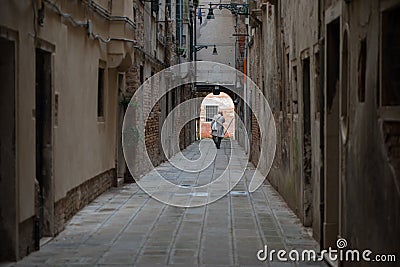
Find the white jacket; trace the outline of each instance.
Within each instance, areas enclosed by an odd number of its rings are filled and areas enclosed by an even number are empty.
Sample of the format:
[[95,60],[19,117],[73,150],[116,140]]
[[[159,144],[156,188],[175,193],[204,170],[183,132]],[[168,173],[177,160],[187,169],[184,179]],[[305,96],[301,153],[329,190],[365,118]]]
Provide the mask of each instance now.
[[219,113],[214,116],[212,121],[211,124],[212,134],[213,136],[224,137],[224,128],[223,123],[225,122],[225,118],[220,114]]

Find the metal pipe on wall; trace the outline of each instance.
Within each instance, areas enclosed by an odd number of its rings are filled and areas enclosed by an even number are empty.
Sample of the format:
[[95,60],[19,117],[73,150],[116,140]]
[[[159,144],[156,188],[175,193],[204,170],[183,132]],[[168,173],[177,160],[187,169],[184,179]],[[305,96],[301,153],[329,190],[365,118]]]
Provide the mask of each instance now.
[[325,202],[325,196],[324,191],[325,187],[324,166],[324,154],[325,150],[324,143],[324,123],[325,125],[324,116],[325,111],[324,102],[324,50],[325,52],[324,39],[321,31],[322,23],[321,15],[322,7],[321,9],[322,1],[320,0],[318,2],[318,21],[319,25],[318,27],[319,49],[319,76],[320,74],[319,85],[320,97],[319,101],[320,107],[320,165],[321,163],[320,172],[320,232],[320,246],[323,246],[324,240],[324,218],[325,208],[324,210]]

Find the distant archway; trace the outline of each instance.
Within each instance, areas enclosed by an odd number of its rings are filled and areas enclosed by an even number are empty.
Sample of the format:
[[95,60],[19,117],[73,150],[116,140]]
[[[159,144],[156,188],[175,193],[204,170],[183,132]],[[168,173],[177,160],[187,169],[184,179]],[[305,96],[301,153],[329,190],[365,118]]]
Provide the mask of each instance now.
[[234,104],[232,98],[227,94],[222,91],[219,95],[215,95],[212,93],[208,94],[203,100],[201,104],[200,120],[199,131],[200,139],[207,138],[211,138],[211,127],[210,125],[213,117],[219,110],[222,111],[225,118],[224,128],[226,132],[225,138],[230,138],[235,140],[235,121]]

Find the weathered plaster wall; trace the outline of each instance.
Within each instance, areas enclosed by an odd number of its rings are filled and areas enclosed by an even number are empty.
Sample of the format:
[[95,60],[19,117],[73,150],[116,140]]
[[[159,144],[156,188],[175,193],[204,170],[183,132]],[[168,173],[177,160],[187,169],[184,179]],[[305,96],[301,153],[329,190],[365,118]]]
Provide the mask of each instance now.
[[[398,89],[383,86],[382,66],[394,66],[396,53],[382,61],[382,42],[380,38],[384,29],[381,19],[385,11],[400,7],[400,1],[310,1],[282,1],[276,6],[265,4],[254,14],[261,23],[251,23],[253,39],[250,43],[250,76],[263,90],[274,112],[277,125],[278,137],[277,152],[274,165],[268,178],[306,225],[313,227],[314,239],[324,238],[323,246],[335,243],[337,237],[346,238],[352,248],[364,249],[368,248],[381,253],[394,253],[400,249],[398,244],[400,212],[398,148],[399,125],[398,106],[384,106],[382,99],[382,90],[393,91]],[[366,45],[365,76],[361,74],[361,49],[363,39]],[[305,108],[309,101],[310,135],[306,135],[305,129],[307,112]],[[257,156],[255,137],[253,133],[252,155]],[[360,88],[365,84],[365,100],[360,100]],[[328,26],[333,20],[338,22],[337,32]],[[311,150],[311,177],[307,177],[309,160]],[[309,95],[307,95],[307,74],[309,64]],[[337,38],[338,50],[326,48],[334,46]],[[319,87],[323,74],[325,79],[323,88]],[[337,61],[337,75],[332,71]],[[387,31],[393,32],[393,21]],[[337,170],[331,163],[337,159]],[[396,36],[390,43],[397,43]],[[319,131],[324,126],[322,137]],[[322,207],[325,217],[320,213]],[[326,151],[322,155],[321,147]],[[329,142],[334,139],[337,144]],[[320,96],[323,100],[321,107]]]
[[[349,5],[343,6],[342,29],[342,37],[347,26],[348,27],[349,39],[349,83],[348,100],[349,127],[347,143],[341,147],[345,163],[341,168],[342,174],[342,218],[340,234],[348,240],[352,246],[362,249],[368,248],[377,253],[394,253],[400,250],[398,239],[400,235],[400,196],[399,180],[400,174],[398,166],[400,154],[395,152],[399,146],[398,138],[400,126],[398,112],[392,109],[385,113],[381,112],[387,108],[379,104],[379,96],[383,88],[380,86],[382,77],[379,73],[381,52],[382,45],[379,38],[383,26],[380,17],[384,11],[394,7],[400,8],[400,1],[355,1]],[[358,95],[360,74],[359,61],[361,42],[365,37],[367,50],[366,59],[365,92],[365,102],[361,102]],[[381,64],[396,64],[399,55],[393,54],[390,61],[381,61]],[[399,90],[394,88],[384,88],[388,90]],[[390,25],[391,30],[395,25]]]
[[[303,170],[303,139],[299,138],[302,132],[302,71],[302,59],[307,58],[311,61],[311,77],[315,77],[314,48],[318,41],[318,23],[317,19],[318,9],[315,1],[302,2],[298,1],[280,1],[280,6],[265,4],[260,7],[262,13],[257,16],[261,24],[255,24],[252,31],[254,35],[253,43],[250,49],[250,76],[257,83],[267,99],[274,113],[277,129],[277,151],[274,164],[268,178],[283,196],[293,210],[303,219],[304,215],[302,205],[305,196]],[[312,124],[312,148],[314,152],[320,148],[317,137],[319,132],[313,115]],[[258,160],[258,134],[257,129],[253,127],[253,148],[252,159]],[[310,83],[311,99],[315,99],[315,91],[319,89],[318,84],[315,84],[315,79],[311,79]],[[317,166],[313,165],[313,178],[310,182],[318,179],[319,172]],[[315,113],[315,101],[311,101],[311,115]],[[318,158],[318,153],[312,153],[314,161]],[[307,194],[312,194],[308,190]]]

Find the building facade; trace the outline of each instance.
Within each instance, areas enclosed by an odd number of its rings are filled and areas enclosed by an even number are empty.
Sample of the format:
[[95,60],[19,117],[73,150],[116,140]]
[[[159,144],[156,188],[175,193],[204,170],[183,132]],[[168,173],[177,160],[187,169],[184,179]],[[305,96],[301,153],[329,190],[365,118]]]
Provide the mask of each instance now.
[[[144,127],[145,131],[143,137],[147,152],[154,166],[166,160],[175,153],[170,147],[163,149],[161,145],[161,129],[168,114],[179,104],[192,97],[192,91],[190,85],[175,88],[166,94],[160,95],[167,88],[159,88],[167,84],[157,84],[149,80],[153,75],[169,66],[190,61],[189,52],[191,48],[189,39],[188,30],[190,28],[189,9],[191,2],[187,1],[175,1],[164,0],[151,2],[135,1],[134,8],[137,18],[141,22],[137,28],[136,34],[138,43],[135,52],[135,61],[127,72],[126,77],[126,90],[122,93],[125,100],[125,106],[123,112],[125,112],[129,101],[134,94],[142,85],[147,87],[143,89],[143,94],[138,101],[143,104],[138,107],[136,127]],[[140,176],[149,171],[149,167],[142,163],[144,149],[138,147],[131,172],[127,172],[126,167],[122,166],[119,176],[125,177],[125,181],[131,180],[130,173],[136,179],[140,179]],[[167,131],[172,135],[180,135],[180,148],[186,147],[195,139],[194,122],[185,126],[183,131],[178,134],[172,126]],[[149,117],[144,121],[139,118],[149,106],[151,101],[159,99],[152,109]]]
[[[123,154],[122,143],[124,116],[131,99],[138,89],[144,88],[132,118],[143,132],[141,136],[153,165],[158,165],[192,142],[203,127],[195,119],[180,129],[173,124],[165,125],[169,137],[179,137],[179,145],[161,148],[161,130],[168,115],[178,105],[196,96],[205,98],[215,86],[183,84],[162,96],[164,89],[148,82],[154,74],[172,65],[198,59],[223,63],[237,68],[257,83],[272,109],[277,127],[277,146],[275,160],[268,178],[305,225],[312,228],[313,235],[322,248],[335,247],[337,238],[345,238],[352,249],[369,249],[375,253],[397,253],[400,249],[398,239],[400,235],[400,126],[399,62],[400,48],[400,0],[394,0],[266,0],[248,1],[250,16],[234,16],[230,11],[214,6],[215,20],[207,20],[208,2],[183,0],[171,1],[113,0],[70,1],[36,0],[32,1],[8,1],[2,4],[0,12],[0,75],[2,82],[0,93],[0,246],[0,261],[19,259],[40,248],[40,239],[56,235],[76,212],[108,188],[139,178],[152,167],[142,164],[144,147],[137,147],[133,154],[134,166],[128,171]],[[233,94],[226,95],[235,106],[236,118],[243,120],[231,133],[245,148],[254,164],[259,161],[262,145],[258,123],[250,109]],[[243,89],[247,102],[259,103],[261,95],[246,93],[246,84],[231,83],[220,87]],[[175,124],[196,108],[202,117],[200,102],[176,113]],[[152,110],[148,118],[139,117],[148,109]],[[215,46],[218,52],[216,56],[211,49]],[[153,107],[150,102],[159,98]],[[200,24],[199,8],[203,16]]]
[[[399,179],[400,175],[398,146],[399,113],[398,80],[395,69],[398,64],[399,22],[400,2],[387,0],[377,1],[343,1],[339,0],[321,1],[298,1],[281,0],[277,1],[259,1],[251,3],[249,55],[249,75],[260,87],[268,100],[275,117],[278,136],[275,161],[268,178],[307,227],[312,227],[314,238],[319,241],[322,248],[335,247],[337,238],[345,238],[353,248],[366,249],[382,253],[393,253],[399,250],[400,197]],[[252,132],[252,159],[258,162],[256,146],[261,146],[256,127]]]
[[65,223],[75,212],[115,183],[116,112],[118,105],[118,88],[124,73],[133,60],[135,23],[132,19],[132,3],[128,1],[93,1],[73,2],[33,1],[29,2],[7,2],[2,5],[0,22],[2,54],[2,77],[8,79],[1,91],[4,110],[1,121],[8,123],[7,127],[2,127],[1,205],[2,229],[1,258],[18,259],[38,248],[40,237],[52,236],[62,230]]
[[[111,186],[115,186],[132,179],[126,167],[122,149],[121,135],[125,110],[133,93],[149,76],[180,61],[176,30],[176,3],[170,0],[149,2],[137,0],[54,1],[50,0],[29,1],[6,1],[0,11],[0,74],[3,81],[0,93],[1,108],[0,179],[0,261],[19,259],[39,248],[41,238],[54,236],[62,230],[66,222],[79,210]],[[146,144],[156,165],[165,159],[159,147],[159,128],[169,110],[192,94],[182,87],[178,93],[169,95],[169,104],[165,107],[166,97],[160,103],[146,125]],[[189,132],[194,124],[183,131],[182,148],[195,138]],[[155,97],[158,88],[149,88],[143,98]],[[182,3],[178,9],[182,9],[190,3]]]

